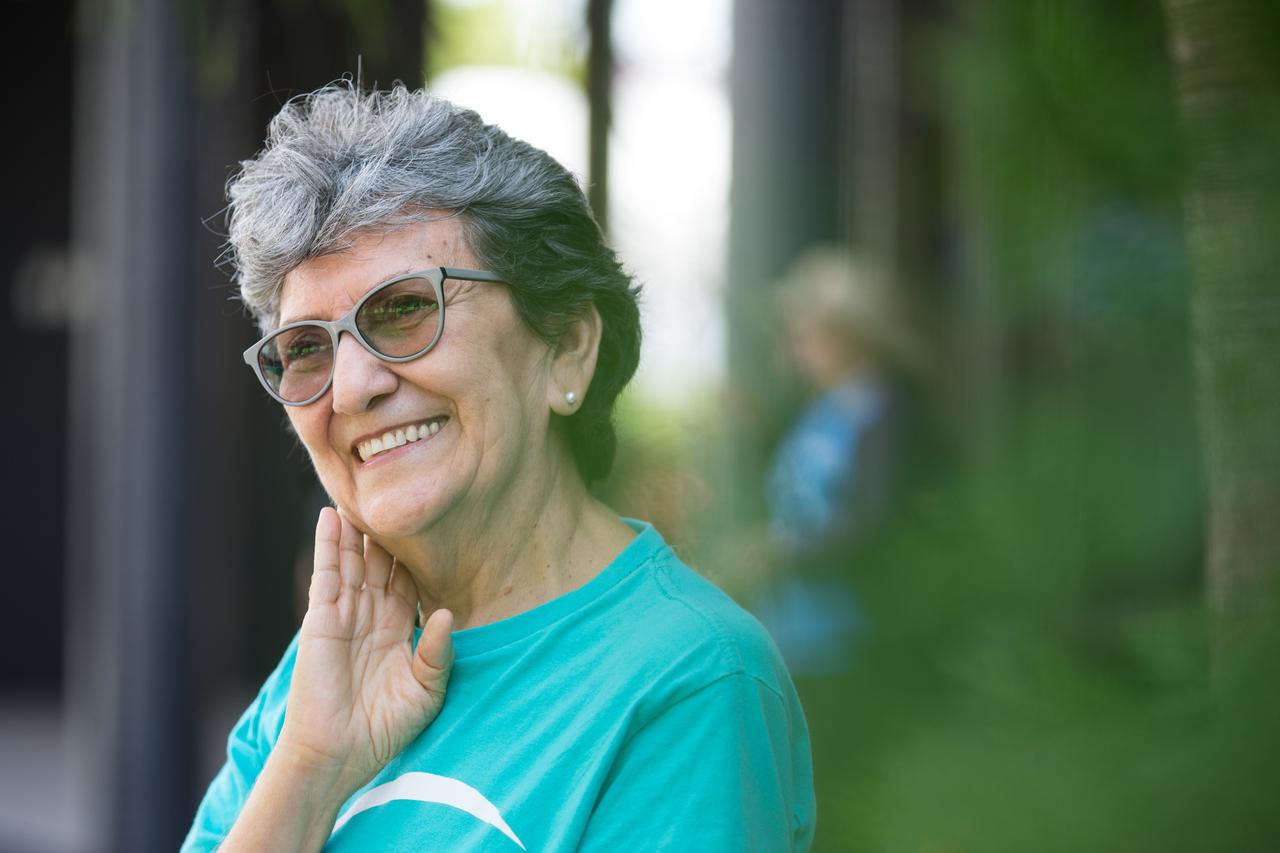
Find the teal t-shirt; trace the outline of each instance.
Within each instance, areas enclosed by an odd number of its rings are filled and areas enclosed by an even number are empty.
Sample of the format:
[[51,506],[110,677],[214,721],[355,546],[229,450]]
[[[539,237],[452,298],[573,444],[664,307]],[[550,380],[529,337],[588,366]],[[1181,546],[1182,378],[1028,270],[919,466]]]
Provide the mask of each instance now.
[[[651,525],[628,521],[639,535],[596,577],[579,589],[504,621],[454,633],[456,660],[443,709],[435,721],[341,809],[326,851],[422,850],[461,851],[803,851],[812,843],[815,817],[809,737],[797,694],[775,647],[761,626],[722,592],[681,562]],[[211,851],[229,831],[280,732],[296,651],[296,639],[228,738],[228,761],[211,783],[182,850]]]

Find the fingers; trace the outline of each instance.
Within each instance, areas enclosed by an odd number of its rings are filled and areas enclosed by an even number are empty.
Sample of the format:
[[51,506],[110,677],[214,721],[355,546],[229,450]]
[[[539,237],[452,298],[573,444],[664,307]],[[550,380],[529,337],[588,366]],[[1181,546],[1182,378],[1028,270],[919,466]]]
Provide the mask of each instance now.
[[359,591],[365,583],[364,535],[344,515],[341,519],[341,535],[339,551],[339,563],[342,586],[352,590]]
[[380,546],[370,537],[366,536],[364,546],[365,584],[369,589],[385,590],[390,582],[393,564],[393,556]]
[[452,640],[453,615],[448,609],[436,609],[427,620],[414,655],[413,670],[415,677],[424,688],[442,699],[444,694],[454,659]]
[[339,551],[342,522],[335,510],[326,506],[319,514],[316,530],[312,577],[309,593],[310,604],[332,603],[337,600],[341,587]]

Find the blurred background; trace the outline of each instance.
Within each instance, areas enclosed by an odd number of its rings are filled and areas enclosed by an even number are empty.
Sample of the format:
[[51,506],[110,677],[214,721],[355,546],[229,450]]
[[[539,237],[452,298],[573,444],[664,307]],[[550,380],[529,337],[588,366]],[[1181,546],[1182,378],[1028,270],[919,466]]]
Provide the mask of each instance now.
[[417,0],[10,0],[6,5],[16,108],[4,137],[10,186],[0,278],[6,403],[0,657],[0,852],[175,850],[222,756],[226,734],[296,630],[318,491],[303,452],[238,356],[257,337],[220,265],[225,179],[261,146],[267,121],[287,98],[354,72],[368,85],[425,84],[560,158],[581,180],[626,264],[645,285],[643,366],[619,413],[621,456],[601,495],[623,514],[652,519],[683,556],[758,614],[779,641],[802,694],[814,739],[819,851],[1256,851],[1280,849],[1280,653],[1273,602],[1280,547],[1280,5],[1267,0]]

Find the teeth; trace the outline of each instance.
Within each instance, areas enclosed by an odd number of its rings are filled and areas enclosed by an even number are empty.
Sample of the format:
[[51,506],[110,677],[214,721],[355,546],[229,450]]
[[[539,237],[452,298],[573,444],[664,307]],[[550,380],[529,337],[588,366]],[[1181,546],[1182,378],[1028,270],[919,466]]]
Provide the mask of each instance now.
[[433,420],[421,424],[400,428],[392,432],[388,432],[379,437],[360,443],[357,447],[357,452],[363,462],[380,453],[436,434],[440,431],[441,424],[439,420]]

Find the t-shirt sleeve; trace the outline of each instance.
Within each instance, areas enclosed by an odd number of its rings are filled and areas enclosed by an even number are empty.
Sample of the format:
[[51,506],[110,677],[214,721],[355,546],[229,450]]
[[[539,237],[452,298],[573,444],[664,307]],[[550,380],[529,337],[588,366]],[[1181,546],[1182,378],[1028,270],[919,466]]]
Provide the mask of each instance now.
[[623,850],[727,850],[775,853],[809,850],[815,822],[808,734],[797,702],[787,702],[776,690],[747,673],[722,677],[674,703],[631,736],[617,758],[591,816],[580,849],[586,853]]
[[181,853],[202,853],[214,850],[230,831],[267,759],[277,737],[283,718],[284,701],[297,643],[296,636],[280,663],[266,680],[256,698],[243,713],[227,739],[227,760],[212,781],[197,810],[193,823],[181,848]]

